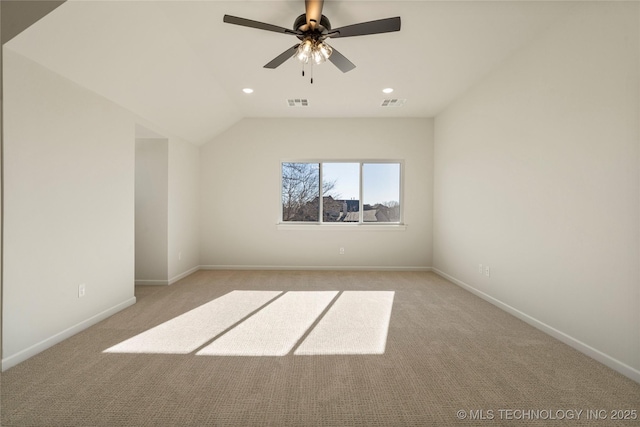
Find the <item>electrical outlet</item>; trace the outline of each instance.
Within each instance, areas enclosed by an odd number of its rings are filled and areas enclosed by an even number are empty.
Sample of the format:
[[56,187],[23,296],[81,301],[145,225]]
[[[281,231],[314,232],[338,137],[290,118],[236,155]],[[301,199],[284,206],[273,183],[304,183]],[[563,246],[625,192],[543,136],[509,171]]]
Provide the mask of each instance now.
[[483,265],[481,264],[479,264],[479,272],[478,270],[479,274],[483,274]]
[[345,254],[345,250],[342,246],[340,249],[339,247],[339,254],[341,255]]
[[86,285],[83,283],[78,286],[78,298],[81,298],[85,296],[86,290]]
[[179,251],[178,256],[178,260],[181,260],[182,256],[182,251]]
[[485,266],[485,275],[488,277],[490,277],[490,268],[489,266]]

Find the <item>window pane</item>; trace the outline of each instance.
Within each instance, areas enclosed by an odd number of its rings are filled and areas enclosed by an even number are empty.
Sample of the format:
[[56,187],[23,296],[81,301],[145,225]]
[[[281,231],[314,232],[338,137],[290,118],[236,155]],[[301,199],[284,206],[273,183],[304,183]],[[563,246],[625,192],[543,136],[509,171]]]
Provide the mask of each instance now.
[[322,163],[323,183],[323,222],[359,222],[359,187],[360,163]]
[[400,222],[400,163],[365,163],[363,166],[363,218],[364,222]]
[[315,222],[319,221],[319,199],[320,189],[319,164],[315,163],[282,163],[282,221],[296,221]]

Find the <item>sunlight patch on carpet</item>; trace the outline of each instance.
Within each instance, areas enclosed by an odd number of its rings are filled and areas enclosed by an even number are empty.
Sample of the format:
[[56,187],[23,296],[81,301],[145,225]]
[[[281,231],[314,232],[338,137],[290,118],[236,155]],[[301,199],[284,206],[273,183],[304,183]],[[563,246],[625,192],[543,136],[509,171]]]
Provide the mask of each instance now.
[[384,354],[385,349],[394,296],[394,291],[344,291],[323,318],[310,333],[293,354],[297,355],[342,354]]
[[213,342],[213,343],[199,351],[196,355],[255,356],[283,356],[289,353],[300,339],[337,294],[337,291],[292,291],[287,293]]
[[118,344],[104,351],[108,353],[154,353],[187,354],[192,352],[219,334],[282,293],[281,291],[240,291],[236,290],[222,296]]
[[104,353],[195,354],[199,356],[283,356],[288,354],[301,355],[315,355],[384,354],[395,292],[388,291],[241,291],[235,290],[137,335],[105,350]]

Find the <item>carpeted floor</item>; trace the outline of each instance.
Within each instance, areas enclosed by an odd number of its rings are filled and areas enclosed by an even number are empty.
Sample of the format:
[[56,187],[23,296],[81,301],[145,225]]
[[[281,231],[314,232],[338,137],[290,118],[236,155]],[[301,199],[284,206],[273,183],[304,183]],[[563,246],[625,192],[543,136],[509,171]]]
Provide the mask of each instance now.
[[[135,305],[1,374],[1,426],[449,426],[640,425],[640,421],[612,421],[612,415],[625,415],[624,410],[640,411],[640,385],[535,329],[433,273],[405,272],[200,271],[169,287],[137,287]],[[104,353],[107,349],[168,320],[235,290],[316,291],[395,291],[384,355],[357,355],[203,356],[188,354],[138,354]]]

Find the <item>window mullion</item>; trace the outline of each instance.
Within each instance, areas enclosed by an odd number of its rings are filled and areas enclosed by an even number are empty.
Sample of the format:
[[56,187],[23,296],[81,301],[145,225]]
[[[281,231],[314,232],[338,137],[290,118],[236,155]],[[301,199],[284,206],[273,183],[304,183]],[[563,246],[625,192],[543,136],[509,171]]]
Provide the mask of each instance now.
[[363,210],[364,212],[363,195],[363,164],[361,161],[359,164],[359,220],[359,224],[363,224],[364,222],[364,217]]
[[323,191],[323,163],[319,163],[319,200],[318,198],[319,206],[319,216],[318,220],[321,225],[324,222],[323,219],[323,203],[324,198]]

